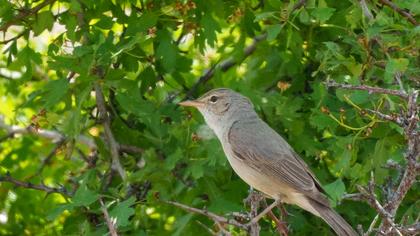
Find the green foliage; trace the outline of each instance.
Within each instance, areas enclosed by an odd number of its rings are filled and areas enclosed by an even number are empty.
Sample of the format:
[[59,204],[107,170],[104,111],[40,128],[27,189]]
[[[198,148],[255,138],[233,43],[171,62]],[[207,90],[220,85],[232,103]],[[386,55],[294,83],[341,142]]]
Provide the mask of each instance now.
[[[14,178],[48,186],[68,189],[71,197],[14,187],[9,183],[0,182],[0,215],[8,218],[0,225],[0,235],[105,235],[107,230],[99,199],[103,200],[121,235],[203,235],[206,231],[202,224],[216,230],[210,220],[166,204],[163,200],[173,200],[194,207],[208,209],[220,215],[247,210],[241,201],[247,196],[248,186],[233,173],[216,138],[203,126],[204,122],[197,111],[179,108],[175,103],[184,99],[200,76],[219,62],[229,59],[238,62],[227,70],[217,67],[211,79],[191,92],[195,97],[215,87],[227,87],[237,90],[250,98],[261,117],[286,138],[317,175],[338,211],[353,225],[368,227],[376,212],[362,203],[342,200],[343,194],[357,192],[356,185],[365,185],[373,172],[378,184],[397,179],[398,172],[382,168],[389,159],[402,164],[406,144],[401,128],[390,122],[385,122],[373,115],[365,115],[364,108],[391,114],[407,109],[404,101],[396,96],[371,94],[364,91],[328,90],[323,83],[328,79],[355,85],[364,84],[392,89],[400,89],[394,78],[399,72],[406,91],[419,86],[418,48],[419,28],[391,9],[373,1],[366,1],[375,18],[370,20],[364,16],[358,1],[309,0],[300,8],[292,8],[298,1],[269,0],[221,1],[193,0],[87,1],[66,0],[48,1],[0,1],[0,29],[5,32],[3,39],[17,38],[0,43],[0,121],[5,122],[0,128],[0,176],[10,173]],[[97,101],[93,88],[98,82],[104,94],[110,118],[111,130],[118,145],[138,148],[133,151],[121,149],[119,155],[128,179],[122,180],[115,171],[110,172],[112,151],[98,115]],[[292,232],[297,235],[331,235],[328,226],[319,219],[292,206],[287,205]],[[411,222],[417,217],[419,205],[419,189],[416,185],[408,194],[398,213],[399,218],[403,216]],[[416,0],[397,0],[395,4],[417,15],[420,11]],[[8,137],[5,126],[30,127],[31,132]],[[252,38],[265,34],[267,38],[257,43],[255,51],[248,55],[243,50],[252,43]],[[46,130],[62,134],[66,141],[57,147],[58,140],[41,135]],[[277,232],[267,218],[262,224],[262,235],[273,235]],[[245,235],[240,229],[229,228],[236,235]]]

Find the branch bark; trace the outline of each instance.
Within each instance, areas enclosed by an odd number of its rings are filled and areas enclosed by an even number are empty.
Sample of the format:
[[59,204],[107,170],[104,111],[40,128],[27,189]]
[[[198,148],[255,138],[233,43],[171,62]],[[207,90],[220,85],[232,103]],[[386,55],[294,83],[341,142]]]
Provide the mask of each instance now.
[[192,207],[173,201],[164,201],[164,202],[182,209],[186,211],[198,214],[203,215],[209,218],[220,225],[229,224],[245,230],[249,229],[246,225],[239,222],[233,219],[229,219],[225,217],[216,214],[208,211],[205,209],[200,209]]
[[379,2],[389,7],[405,18],[411,23],[416,26],[418,25],[418,24],[414,17],[408,12],[400,8],[392,2],[388,0],[379,0]]
[[48,193],[46,194],[57,193],[67,197],[72,197],[73,193],[68,191],[68,190],[63,187],[58,187],[60,188],[46,186],[45,184],[35,184],[15,179],[11,177],[9,173],[5,174],[7,175],[1,176],[0,177],[0,182],[7,182],[19,187],[31,189],[42,191]]
[[99,83],[99,81],[96,81],[94,87],[95,87],[96,101],[101,120],[103,124],[105,136],[105,138],[109,146],[112,160],[113,167],[113,169],[114,167],[124,181],[126,179],[126,175],[124,170],[120,162],[119,155],[119,149],[118,144],[115,139],[111,129],[111,121],[106,108],[105,101],[103,94],[102,89]]
[[110,216],[106,207],[102,199],[103,198],[99,198],[99,200],[101,207],[101,211],[102,211],[106,222],[111,236],[118,236],[117,230],[115,224],[115,220],[113,220]]
[[398,90],[386,89],[378,87],[373,87],[365,85],[355,85],[343,84],[335,82],[336,81],[327,80],[325,83],[327,87],[333,87],[345,89],[350,90],[359,90],[366,91],[372,94],[372,93],[379,94],[386,94],[398,96],[406,100],[408,100],[408,95]]

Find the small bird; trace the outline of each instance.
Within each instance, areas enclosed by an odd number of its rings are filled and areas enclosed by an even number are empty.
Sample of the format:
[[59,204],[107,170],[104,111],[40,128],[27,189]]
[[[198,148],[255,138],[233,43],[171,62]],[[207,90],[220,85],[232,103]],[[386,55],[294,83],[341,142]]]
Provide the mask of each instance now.
[[255,223],[270,210],[281,202],[296,205],[323,219],[339,236],[353,236],[357,234],[353,229],[337,212],[332,209],[319,181],[306,164],[285,140],[262,120],[258,116],[248,98],[227,88],[213,89],[196,100],[189,100],[179,103],[179,105],[195,107],[200,111],[209,127],[213,130],[221,143],[230,165],[239,177],[252,187],[256,189],[275,200],[273,203],[251,221]]

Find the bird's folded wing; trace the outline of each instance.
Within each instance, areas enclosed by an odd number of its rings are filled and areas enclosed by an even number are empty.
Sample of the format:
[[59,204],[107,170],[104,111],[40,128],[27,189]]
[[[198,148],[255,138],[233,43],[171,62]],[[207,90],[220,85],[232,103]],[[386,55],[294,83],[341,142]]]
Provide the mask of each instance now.
[[[324,205],[328,205],[329,203],[327,198],[321,194],[323,190],[315,177],[307,166],[286,142],[285,140],[267,125],[260,120],[252,122],[250,121],[246,122],[240,121],[233,124],[228,133],[228,140],[233,152],[239,159],[262,173],[282,182],[298,192],[300,192]],[[259,124],[255,122],[260,122]]]

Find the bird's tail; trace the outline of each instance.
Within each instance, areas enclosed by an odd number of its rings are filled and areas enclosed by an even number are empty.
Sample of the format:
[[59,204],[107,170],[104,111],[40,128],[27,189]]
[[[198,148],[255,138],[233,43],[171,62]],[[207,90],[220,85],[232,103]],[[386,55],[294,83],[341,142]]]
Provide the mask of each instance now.
[[313,200],[310,200],[311,204],[315,210],[319,213],[319,215],[335,232],[338,236],[356,236],[358,235],[354,229],[334,210],[330,207],[321,204]]

